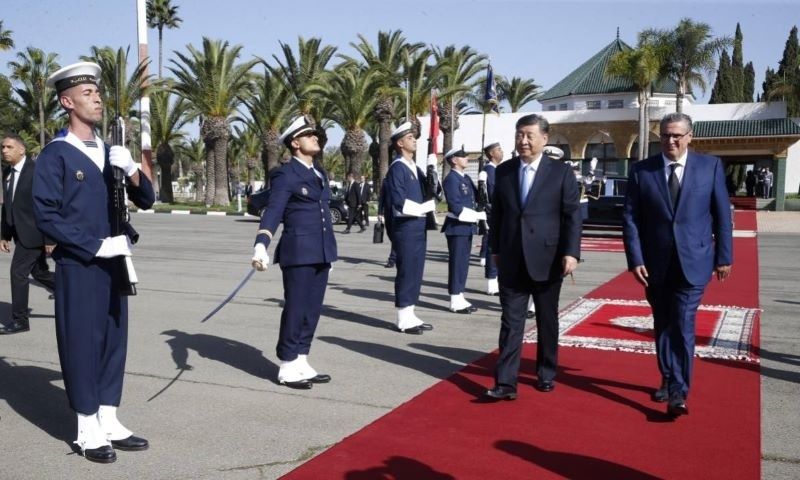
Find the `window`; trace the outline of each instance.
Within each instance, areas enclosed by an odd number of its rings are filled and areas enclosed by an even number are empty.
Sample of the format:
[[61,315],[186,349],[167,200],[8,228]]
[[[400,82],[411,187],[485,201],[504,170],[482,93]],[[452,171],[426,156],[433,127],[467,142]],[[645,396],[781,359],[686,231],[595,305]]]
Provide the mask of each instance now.
[[567,110],[567,103],[560,103],[558,107],[559,110],[563,111]]
[[648,106],[651,107],[658,107],[659,105],[659,101],[655,99],[650,99],[648,102]]
[[619,99],[615,100],[609,100],[608,103],[608,108],[611,109],[619,109],[623,108],[623,100]]
[[601,101],[597,100],[599,101],[587,101],[586,103],[587,109],[592,110],[601,109]]
[[550,105],[547,107],[547,111],[555,111],[556,109],[556,105]]

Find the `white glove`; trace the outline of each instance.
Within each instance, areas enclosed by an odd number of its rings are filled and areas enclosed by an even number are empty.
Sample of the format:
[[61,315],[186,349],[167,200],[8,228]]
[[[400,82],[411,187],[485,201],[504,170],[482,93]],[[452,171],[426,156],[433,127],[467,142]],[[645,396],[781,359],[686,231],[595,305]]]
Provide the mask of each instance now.
[[112,146],[109,155],[109,159],[112,166],[120,168],[124,171],[126,176],[130,177],[136,173],[137,169],[129,150],[121,146]]
[[99,258],[112,258],[118,256],[132,256],[131,249],[132,244],[126,235],[120,235],[112,237],[107,237],[102,240],[101,246],[95,256]]
[[479,181],[483,181],[483,182],[487,181],[488,177],[488,173],[487,175],[486,171],[481,171],[478,176]]
[[257,243],[254,248],[254,255],[251,261],[252,267],[259,271],[264,271],[268,268],[269,262],[269,257],[265,245],[261,243]]

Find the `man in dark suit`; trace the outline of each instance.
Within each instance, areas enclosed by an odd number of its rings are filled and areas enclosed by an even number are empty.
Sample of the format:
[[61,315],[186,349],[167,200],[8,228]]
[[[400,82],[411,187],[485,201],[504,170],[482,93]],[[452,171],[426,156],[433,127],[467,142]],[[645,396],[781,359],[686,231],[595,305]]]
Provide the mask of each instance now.
[[11,166],[4,178],[4,204],[3,202],[0,242],[0,251],[7,253],[11,252],[10,243],[13,238],[15,248],[10,270],[12,307],[12,317],[9,323],[0,327],[0,334],[11,334],[29,330],[28,306],[29,292],[28,275],[32,277],[51,291],[54,289],[54,275],[47,267],[46,256],[52,252],[53,246],[36,227],[33,209],[32,187],[35,165],[33,161],[27,158],[24,142],[19,136],[10,134],[2,139],[2,157]]
[[688,413],[686,401],[690,385],[695,343],[695,316],[705,287],[714,273],[720,281],[730,275],[732,260],[732,222],[728,195],[725,183],[724,166],[719,158],[687,151],[692,138],[692,122],[690,116],[680,113],[665,115],[660,124],[662,153],[632,165],[629,178],[623,219],[624,241],[628,267],[638,282],[643,285],[653,312],[657,360],[662,379],[661,385],[652,396],[655,401],[668,403],[667,412],[674,416]]
[[[484,166],[486,188],[490,199],[494,193],[496,168],[503,160],[503,151],[499,142],[495,142],[488,145],[484,148],[484,153],[488,161]],[[481,262],[485,268],[484,275],[487,280],[487,295],[497,295],[499,292],[498,276],[497,267],[492,259],[489,247],[489,236],[488,232],[483,237],[481,247]]]
[[350,233],[353,223],[356,222],[361,226],[360,199],[359,185],[355,180],[354,174],[352,172],[347,175],[347,184],[344,198],[348,208],[348,216],[346,224],[346,228],[342,233]]
[[545,118],[535,114],[522,116],[516,123],[515,145],[518,156],[500,164],[497,168],[490,220],[490,249],[499,270],[500,299],[503,310],[499,340],[500,352],[495,371],[495,386],[484,393],[488,398],[514,400],[517,394],[517,381],[528,301],[531,295],[536,306],[537,346],[537,390],[548,393],[554,389],[557,364],[558,330],[558,301],[563,279],[577,267],[580,251],[581,221],[579,210],[579,192],[570,165],[546,157],[543,152],[548,140],[549,124]]
[[367,181],[365,176],[361,174],[359,186],[359,200],[360,204],[359,207],[361,211],[361,232],[365,231],[367,226],[369,226],[369,202],[371,198],[372,192],[371,188]]
[[267,249],[279,224],[283,222],[283,230],[274,254],[282,272],[285,302],[281,317],[280,329],[276,352],[281,362],[278,374],[279,383],[295,389],[310,389],[314,384],[329,383],[332,376],[318,373],[308,362],[311,344],[319,320],[332,262],[337,261],[337,247],[332,228],[329,204],[331,192],[325,170],[312,159],[320,150],[317,130],[309,118],[297,117],[279,138],[292,153],[293,158],[270,175],[271,194],[263,212],[254,248],[253,267],[262,272],[269,264]]

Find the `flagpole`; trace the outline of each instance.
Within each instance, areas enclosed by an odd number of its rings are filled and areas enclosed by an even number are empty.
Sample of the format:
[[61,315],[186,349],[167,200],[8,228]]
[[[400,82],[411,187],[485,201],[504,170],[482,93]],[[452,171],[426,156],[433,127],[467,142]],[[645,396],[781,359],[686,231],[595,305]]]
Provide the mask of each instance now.
[[410,108],[409,101],[410,91],[409,81],[407,77],[406,82],[406,95],[405,116],[405,120],[408,121],[410,120]]
[[478,171],[480,172],[483,171],[485,162],[485,155],[484,151],[485,145],[485,138],[486,116],[486,110],[484,105],[483,112],[482,128],[481,141],[481,151],[479,159]]

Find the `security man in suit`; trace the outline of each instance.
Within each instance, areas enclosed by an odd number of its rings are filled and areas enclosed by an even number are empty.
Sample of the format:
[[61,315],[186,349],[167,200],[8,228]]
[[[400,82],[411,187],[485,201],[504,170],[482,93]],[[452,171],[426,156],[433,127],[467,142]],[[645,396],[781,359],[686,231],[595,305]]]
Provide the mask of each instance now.
[[477,227],[476,223],[480,220],[486,220],[486,213],[476,211],[476,200],[477,190],[471,178],[464,172],[470,160],[462,146],[453,148],[445,154],[444,158],[452,168],[442,183],[448,207],[448,213],[445,219],[442,231],[446,236],[448,248],[448,292],[450,296],[450,311],[463,314],[468,314],[478,310],[465,299],[463,293],[465,289],[468,272],[473,235],[477,233]]
[[[486,186],[490,200],[494,192],[496,168],[503,160],[503,151],[499,142],[494,142],[484,147],[484,153],[488,161],[484,166],[484,171],[486,174]],[[482,241],[481,250],[482,263],[484,266],[484,275],[487,280],[487,295],[499,295],[498,275],[497,268],[493,260],[488,247],[489,240],[487,231]]]
[[[361,212],[359,200],[359,186],[355,179],[353,172],[347,174],[347,184],[344,198],[348,208],[348,214],[346,228],[342,233],[349,233],[354,222],[357,222],[361,228]],[[361,230],[363,232],[363,226]]]
[[372,190],[365,176],[361,174],[359,186],[359,197],[361,213],[362,225],[360,232],[363,232],[369,225],[369,204],[372,194]]
[[419,298],[423,275],[427,241],[426,214],[435,211],[434,200],[424,201],[425,181],[425,174],[416,164],[414,158],[417,146],[417,141],[410,122],[404,122],[392,132],[391,139],[392,145],[397,155],[387,171],[385,188],[386,192],[385,218],[390,239],[396,252],[395,305],[397,309],[396,326],[400,332],[411,334],[421,334],[425,331],[434,329],[432,325],[425,323],[415,315],[414,308]]
[[549,124],[544,117],[533,114],[521,117],[516,124],[515,144],[518,155],[497,167],[490,223],[490,248],[498,267],[502,315],[499,342],[500,352],[495,371],[495,386],[484,394],[489,398],[510,400],[516,398],[517,381],[528,300],[531,295],[536,306],[537,344],[537,390],[548,393],[554,389],[557,364],[558,332],[558,301],[563,279],[577,267],[580,254],[581,221],[579,209],[579,192],[570,165],[550,158],[544,154],[549,132]]
[[629,175],[623,219],[623,236],[628,267],[638,282],[645,287],[646,296],[653,312],[657,360],[662,379],[661,385],[653,395],[653,401],[668,402],[667,413],[675,417],[688,413],[686,402],[691,380],[695,343],[695,318],[705,287],[714,274],[721,282],[730,275],[732,262],[732,223],[729,198],[725,182],[724,166],[719,158],[688,151],[692,136],[692,120],[687,114],[671,113],[662,118],[660,125],[662,152],[634,164]]
[[33,187],[34,209],[37,227],[57,244],[52,255],[55,261],[55,311],[58,348],[67,396],[78,417],[78,433],[76,442],[85,458],[94,462],[109,463],[116,460],[115,450],[143,450],[149,447],[147,440],[135,436],[118,421],[116,412],[121,400],[127,346],[128,298],[120,293],[119,256],[131,256],[130,241],[126,235],[111,236],[111,216],[113,211],[114,167],[122,169],[127,179],[127,197],[140,208],[149,209],[155,200],[152,185],[136,166],[129,151],[121,146],[108,147],[95,132],[95,125],[103,119],[101,95],[97,85],[101,74],[100,67],[94,63],[80,62],[61,69],[48,78],[47,85],[56,90],[60,104],[68,114],[68,130],[46,146],[37,159]]
[[278,382],[291,388],[310,389],[314,384],[329,383],[332,376],[318,373],[309,363],[308,356],[320,315],[332,262],[337,260],[337,247],[332,227],[329,206],[331,192],[325,170],[312,159],[320,150],[317,130],[312,120],[303,116],[295,118],[279,137],[292,154],[292,159],[273,172],[270,177],[271,193],[266,207],[263,211],[254,249],[253,267],[262,272],[269,264],[267,249],[279,224],[283,222],[283,230],[274,254],[276,263],[281,267],[285,299],[276,351],[281,362],[278,374]]
[[52,251],[54,246],[36,227],[33,209],[32,188],[35,165],[33,160],[26,158],[24,141],[17,135],[9,134],[2,139],[2,157],[11,166],[5,179],[4,200],[0,225],[0,251],[7,253],[11,252],[10,243],[13,238],[15,247],[10,270],[12,309],[12,317],[9,323],[0,327],[0,334],[11,334],[30,330],[28,314],[29,287],[28,276],[30,275],[50,291],[54,291],[54,274],[48,268],[46,258]]

